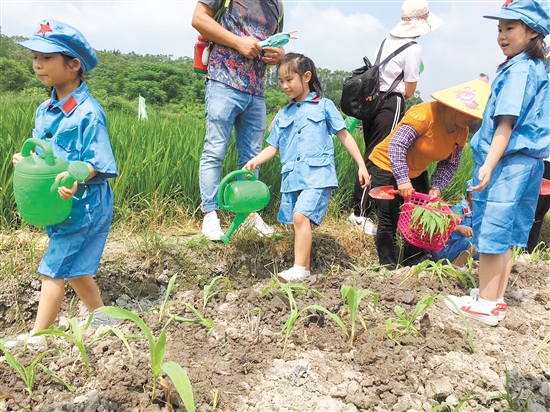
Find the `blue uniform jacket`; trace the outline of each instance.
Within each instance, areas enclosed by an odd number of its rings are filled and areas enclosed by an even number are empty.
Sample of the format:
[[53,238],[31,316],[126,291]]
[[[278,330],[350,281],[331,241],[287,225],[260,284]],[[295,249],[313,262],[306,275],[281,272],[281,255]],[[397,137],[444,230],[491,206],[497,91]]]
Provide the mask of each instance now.
[[267,140],[269,144],[279,150],[282,167],[281,173],[282,177],[281,192],[285,193],[318,188],[334,188],[338,187],[336,171],[334,161],[334,147],[332,135],[346,128],[344,120],[330,99],[320,98],[312,91],[301,103],[292,101],[278,114],[272,131]]
[[489,151],[496,128],[494,120],[496,116],[516,116],[516,121],[508,145],[502,157],[520,152],[519,153],[538,159],[543,159],[550,156],[550,93],[549,78],[542,61],[530,59],[524,51],[502,64],[497,70],[498,74],[492,85],[492,91],[490,95],[484,112],[482,125],[477,133],[472,137],[471,144],[474,161],[478,164],[483,164]]

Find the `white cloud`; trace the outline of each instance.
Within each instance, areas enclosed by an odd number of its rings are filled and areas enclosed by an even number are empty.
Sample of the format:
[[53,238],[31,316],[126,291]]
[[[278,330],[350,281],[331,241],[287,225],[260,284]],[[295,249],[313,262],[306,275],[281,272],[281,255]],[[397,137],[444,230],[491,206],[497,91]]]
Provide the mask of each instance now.
[[[192,56],[197,33],[191,26],[191,17],[196,4],[196,0],[167,1],[49,1],[3,0],[0,4],[0,23],[3,34],[30,36],[39,20],[50,18],[66,22],[80,29],[97,50],[119,50],[124,53],[133,51],[139,54],[171,55],[175,57]],[[286,0],[285,5],[285,31],[298,30],[297,39],[290,42],[286,49],[306,54],[321,68],[350,71],[362,65],[362,58],[365,54],[372,60],[376,47],[399,20],[401,1],[296,1]],[[423,50],[424,71],[417,86],[424,100],[430,100],[430,93],[474,79],[482,72],[494,79],[495,67],[505,59],[496,43],[496,22],[482,18],[484,14],[497,12],[503,0],[490,1],[430,1],[430,10],[444,21],[438,30],[417,39]]]

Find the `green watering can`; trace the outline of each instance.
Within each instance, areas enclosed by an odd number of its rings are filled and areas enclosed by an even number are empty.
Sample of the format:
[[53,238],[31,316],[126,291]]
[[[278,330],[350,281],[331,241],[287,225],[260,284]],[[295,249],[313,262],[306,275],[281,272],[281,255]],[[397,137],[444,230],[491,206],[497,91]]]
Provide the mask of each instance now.
[[[38,226],[51,226],[62,222],[68,218],[72,208],[72,199],[62,200],[57,189],[61,186],[71,188],[75,181],[84,181],[89,177],[90,171],[86,163],[79,161],[74,161],[68,167],[66,161],[62,158],[54,156],[51,146],[45,141],[31,137],[25,141],[21,150],[22,159],[16,164],[13,182],[13,188],[16,202],[20,215],[27,223]],[[68,170],[69,174],[59,182],[55,181],[55,177],[60,173]],[[38,146],[43,150],[43,155],[31,155],[31,150]]]
[[[237,214],[226,233],[220,238],[224,243],[229,244],[231,235],[244,221],[250,213],[258,211],[264,208],[269,203],[270,197],[269,187],[264,183],[258,180],[253,172],[242,170],[230,172],[221,182],[218,191],[218,204],[220,209],[230,211]],[[228,182],[236,176],[245,176],[250,180],[239,180],[232,182]]]

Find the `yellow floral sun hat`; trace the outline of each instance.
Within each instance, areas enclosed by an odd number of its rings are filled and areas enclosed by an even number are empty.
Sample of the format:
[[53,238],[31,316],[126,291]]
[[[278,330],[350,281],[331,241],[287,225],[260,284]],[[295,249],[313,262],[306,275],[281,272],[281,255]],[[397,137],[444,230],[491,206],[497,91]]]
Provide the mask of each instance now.
[[481,78],[465,83],[434,93],[430,97],[441,103],[478,119],[482,119],[484,110],[487,103],[490,92],[490,86],[486,77]]

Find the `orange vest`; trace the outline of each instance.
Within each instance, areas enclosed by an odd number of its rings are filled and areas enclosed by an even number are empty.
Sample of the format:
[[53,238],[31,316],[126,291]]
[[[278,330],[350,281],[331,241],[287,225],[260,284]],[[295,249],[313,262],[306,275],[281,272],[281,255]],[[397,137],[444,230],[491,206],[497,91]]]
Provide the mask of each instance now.
[[369,159],[383,170],[392,172],[388,151],[389,144],[398,128],[403,124],[413,127],[419,136],[408,150],[406,159],[409,170],[409,178],[416,178],[427,169],[430,163],[440,161],[449,157],[456,145],[464,147],[468,138],[469,128],[458,128],[454,133],[448,133],[445,128],[444,118],[445,106],[437,102],[430,102],[416,105],[410,108],[400,122],[382,142],[375,147]]

